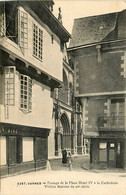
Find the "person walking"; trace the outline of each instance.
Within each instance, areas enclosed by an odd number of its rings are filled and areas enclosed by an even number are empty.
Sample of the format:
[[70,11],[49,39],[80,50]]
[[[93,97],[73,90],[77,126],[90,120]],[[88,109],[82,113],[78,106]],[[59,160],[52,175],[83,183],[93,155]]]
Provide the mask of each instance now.
[[65,164],[67,163],[67,151],[66,150],[62,150],[62,163]]
[[73,170],[72,169],[72,157],[71,152],[68,152],[68,158],[67,156],[68,161],[69,171]]

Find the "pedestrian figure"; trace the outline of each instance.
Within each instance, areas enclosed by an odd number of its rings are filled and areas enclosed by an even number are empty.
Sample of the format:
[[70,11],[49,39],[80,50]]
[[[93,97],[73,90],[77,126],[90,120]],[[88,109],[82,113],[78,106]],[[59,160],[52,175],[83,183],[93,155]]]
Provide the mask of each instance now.
[[68,161],[69,171],[73,170],[72,169],[72,157],[71,152],[68,152],[68,158],[67,156]]
[[62,163],[65,164],[67,163],[67,151],[66,150],[62,150]]

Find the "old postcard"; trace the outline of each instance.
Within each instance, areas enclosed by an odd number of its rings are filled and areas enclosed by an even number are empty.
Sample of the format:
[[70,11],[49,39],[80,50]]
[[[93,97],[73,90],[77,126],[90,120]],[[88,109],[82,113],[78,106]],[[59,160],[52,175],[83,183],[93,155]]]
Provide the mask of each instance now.
[[0,183],[0,191],[2,195],[71,195],[75,194],[96,195],[126,195],[126,104],[126,1],[84,0],[59,0],[33,1],[26,0],[24,1],[0,1],[0,174],[1,178]]

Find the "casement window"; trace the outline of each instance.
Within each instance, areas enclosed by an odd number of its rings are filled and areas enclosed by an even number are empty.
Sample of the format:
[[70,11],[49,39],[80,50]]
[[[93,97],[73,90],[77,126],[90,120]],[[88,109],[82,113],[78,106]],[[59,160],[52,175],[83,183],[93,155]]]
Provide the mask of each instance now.
[[24,111],[28,112],[32,110],[32,79],[29,77],[25,75],[20,75],[20,109]]
[[18,28],[19,31],[18,32],[18,44],[23,48],[27,48],[28,44],[28,14],[19,10],[18,14],[19,12],[18,19],[18,25],[19,23]]
[[5,36],[5,3],[1,3],[0,8],[0,36]]
[[37,57],[38,59],[42,61],[42,54],[43,40],[43,32],[40,28],[39,29],[37,25],[33,24],[33,56]]
[[15,67],[6,67],[5,70],[5,105],[14,105],[15,101]]
[[122,127],[120,126],[124,126],[124,122],[125,110],[125,99],[121,98],[123,99],[111,99],[111,121],[112,119],[111,124],[113,125],[118,126]]

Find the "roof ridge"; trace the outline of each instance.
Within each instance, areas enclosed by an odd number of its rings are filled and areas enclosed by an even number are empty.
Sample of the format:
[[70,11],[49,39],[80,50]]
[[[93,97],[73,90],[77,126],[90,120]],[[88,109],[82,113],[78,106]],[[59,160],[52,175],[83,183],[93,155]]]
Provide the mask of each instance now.
[[123,10],[115,12],[111,12],[103,14],[94,15],[86,16],[78,18],[73,19],[76,20],[87,18],[85,19],[89,18],[97,17],[100,16],[98,17],[103,16],[109,15],[116,14],[117,14],[122,12],[126,10],[126,9],[123,9]]

